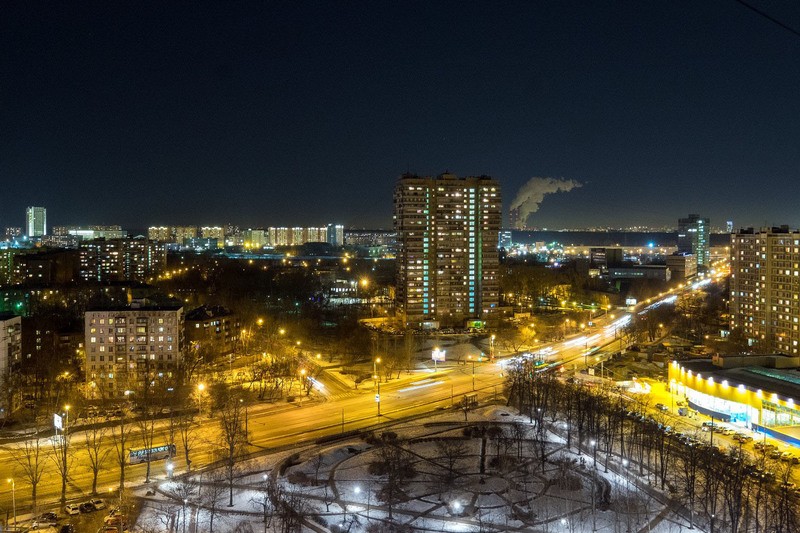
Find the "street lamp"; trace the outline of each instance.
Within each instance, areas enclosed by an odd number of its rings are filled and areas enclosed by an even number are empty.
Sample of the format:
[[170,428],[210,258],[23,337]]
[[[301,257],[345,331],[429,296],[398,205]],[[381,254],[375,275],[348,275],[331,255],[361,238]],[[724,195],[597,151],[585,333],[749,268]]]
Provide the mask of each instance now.
[[472,366],[472,390],[475,391],[475,361],[472,356],[473,355],[469,355],[467,359],[471,360]]
[[378,379],[377,368],[377,364],[381,362],[381,358],[380,357],[376,357],[373,361],[373,378],[377,383]]
[[6,481],[11,484],[12,492],[12,503],[13,511],[14,525],[16,528],[17,524],[16,503],[15,496],[15,480],[12,478],[10,478]]
[[[202,416],[203,398],[206,387],[205,383],[199,383],[197,386],[197,396],[198,410],[198,414]],[[209,417],[211,414],[209,411]]]
[[188,502],[188,499],[184,499],[183,502],[183,533],[187,532],[186,531],[186,506]]

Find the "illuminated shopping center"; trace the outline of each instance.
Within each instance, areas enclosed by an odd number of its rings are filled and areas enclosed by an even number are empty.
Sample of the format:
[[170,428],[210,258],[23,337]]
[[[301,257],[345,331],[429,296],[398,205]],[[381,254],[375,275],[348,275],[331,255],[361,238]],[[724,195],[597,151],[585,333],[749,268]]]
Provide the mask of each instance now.
[[800,358],[781,355],[760,356],[717,356],[711,359],[670,363],[669,371],[669,383],[672,392],[686,399],[690,407],[708,416],[765,433],[796,445],[800,445]]

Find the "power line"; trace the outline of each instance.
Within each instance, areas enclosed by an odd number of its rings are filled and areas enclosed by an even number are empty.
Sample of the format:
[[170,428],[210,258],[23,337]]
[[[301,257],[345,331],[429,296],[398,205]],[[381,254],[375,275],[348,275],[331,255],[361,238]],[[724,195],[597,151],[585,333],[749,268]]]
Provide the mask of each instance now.
[[800,37],[800,31],[796,30],[773,17],[757,8],[749,4],[742,0],[735,0],[736,2],[749,9],[766,19],[774,23],[795,35],[796,36]]

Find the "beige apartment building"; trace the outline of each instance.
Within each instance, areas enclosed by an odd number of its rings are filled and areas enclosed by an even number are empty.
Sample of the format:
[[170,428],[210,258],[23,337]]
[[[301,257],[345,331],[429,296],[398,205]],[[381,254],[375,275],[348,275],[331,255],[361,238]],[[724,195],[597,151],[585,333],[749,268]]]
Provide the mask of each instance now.
[[732,234],[730,251],[731,273],[730,315],[732,330],[741,329],[755,350],[762,352],[776,352],[795,355],[799,353],[800,331],[800,232],[783,226],[756,230],[752,228],[744,229]]
[[144,302],[135,302],[129,306],[90,310],[85,313],[85,347],[86,359],[84,365],[88,393],[91,399],[116,398],[143,393],[146,382],[158,392],[163,387],[172,387],[177,378],[184,344],[184,311],[181,305],[158,306]]
[[398,309],[406,324],[412,326],[427,321],[438,321],[444,324],[463,324],[465,319],[487,319],[495,312],[499,302],[498,260],[498,239],[501,222],[501,192],[499,182],[487,176],[460,178],[452,174],[443,174],[436,177],[422,177],[408,174],[400,177],[396,185],[394,195],[394,227],[397,232],[398,248],[396,279]]

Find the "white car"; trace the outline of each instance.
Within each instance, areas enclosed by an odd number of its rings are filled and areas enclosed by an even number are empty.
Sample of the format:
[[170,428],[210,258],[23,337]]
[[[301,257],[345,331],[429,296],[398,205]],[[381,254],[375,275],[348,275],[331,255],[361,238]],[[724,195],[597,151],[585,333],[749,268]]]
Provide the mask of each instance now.
[[104,500],[99,498],[95,498],[88,501],[94,506],[96,510],[101,510],[106,508],[106,504]]
[[80,514],[80,512],[79,505],[75,504],[69,504],[65,506],[65,512],[69,515],[75,515]]

